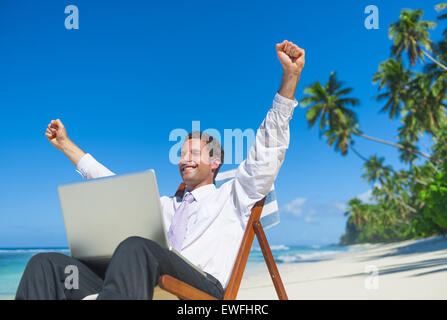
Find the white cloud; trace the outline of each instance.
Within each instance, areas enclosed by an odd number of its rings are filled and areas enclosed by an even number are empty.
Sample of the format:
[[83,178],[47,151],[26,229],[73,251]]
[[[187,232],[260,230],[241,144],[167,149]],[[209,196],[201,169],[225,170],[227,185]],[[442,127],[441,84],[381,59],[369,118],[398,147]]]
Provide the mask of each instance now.
[[302,207],[307,201],[307,199],[305,198],[297,198],[292,201],[286,204],[281,208],[283,212],[288,213],[299,216],[301,216],[303,211],[302,208]]
[[372,204],[376,203],[372,195],[372,192],[374,188],[380,188],[380,184],[376,183],[374,183],[373,188],[370,189],[362,193],[355,196],[357,198],[363,202],[363,203]]
[[356,196],[356,197],[364,203],[366,203],[370,204],[374,202],[372,196],[372,189],[370,189],[363,193]]
[[307,215],[304,219],[305,222],[307,223],[311,223],[315,222],[315,219],[309,215],[308,217]]
[[341,211],[345,211],[347,207],[348,206],[344,203],[339,202],[335,202],[331,204],[337,209]]
[[305,198],[297,198],[283,205],[280,209],[281,213],[285,214],[302,219],[307,223],[317,223],[321,219],[336,215],[343,213],[346,209],[346,204],[340,202],[322,203],[316,203],[310,202]]

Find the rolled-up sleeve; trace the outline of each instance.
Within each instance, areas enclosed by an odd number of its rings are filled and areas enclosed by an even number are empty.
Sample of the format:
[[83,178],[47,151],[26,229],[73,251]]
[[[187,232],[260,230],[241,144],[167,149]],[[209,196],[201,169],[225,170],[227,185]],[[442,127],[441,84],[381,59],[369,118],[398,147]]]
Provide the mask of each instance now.
[[270,190],[277,176],[285,157],[285,153],[289,145],[290,136],[289,123],[291,119],[295,108],[299,103],[295,100],[291,100],[276,94],[274,98],[272,107],[268,112],[266,117],[260,126],[257,132],[254,144],[249,151],[247,157],[239,166],[236,171],[232,192],[232,197],[235,208],[240,214],[245,227],[250,215],[251,209],[255,203],[265,197]]
[[116,175],[100,163],[92,156],[88,153],[81,158],[76,167],[76,171],[83,176],[86,180],[105,177]]

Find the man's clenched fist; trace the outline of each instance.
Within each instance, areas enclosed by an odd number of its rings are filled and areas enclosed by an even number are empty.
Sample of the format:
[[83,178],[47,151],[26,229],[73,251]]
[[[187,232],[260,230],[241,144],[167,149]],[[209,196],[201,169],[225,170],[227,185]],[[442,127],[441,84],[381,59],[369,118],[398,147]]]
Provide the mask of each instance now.
[[276,49],[278,57],[284,69],[284,72],[291,73],[295,74],[299,76],[304,66],[305,62],[305,50],[299,47],[293,43],[286,40],[285,39],[282,43],[276,44]]
[[304,66],[305,62],[305,51],[293,43],[286,40],[281,43],[276,44],[276,49],[278,58],[284,70],[280,88],[278,92],[281,96],[291,99],[294,99],[294,97],[297,85],[300,79],[301,72]]
[[51,120],[47,127],[45,135],[51,143],[55,147],[63,152],[70,160],[76,167],[80,159],[86,154],[69,139],[67,135],[66,130],[60,119],[55,120]]
[[51,120],[51,121],[48,125],[45,135],[51,143],[54,146],[60,150],[62,150],[63,147],[69,140],[67,136],[66,130],[59,118],[56,120]]

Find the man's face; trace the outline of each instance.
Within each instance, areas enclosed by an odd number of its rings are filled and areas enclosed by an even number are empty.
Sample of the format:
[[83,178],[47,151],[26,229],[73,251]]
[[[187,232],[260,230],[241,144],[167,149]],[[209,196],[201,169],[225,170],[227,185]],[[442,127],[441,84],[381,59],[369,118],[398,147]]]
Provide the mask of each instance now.
[[212,183],[214,174],[213,169],[214,168],[210,158],[208,149],[205,141],[193,138],[192,139],[186,140],[181,150],[179,165],[179,169],[183,180],[189,188],[193,188],[198,185],[204,182]]

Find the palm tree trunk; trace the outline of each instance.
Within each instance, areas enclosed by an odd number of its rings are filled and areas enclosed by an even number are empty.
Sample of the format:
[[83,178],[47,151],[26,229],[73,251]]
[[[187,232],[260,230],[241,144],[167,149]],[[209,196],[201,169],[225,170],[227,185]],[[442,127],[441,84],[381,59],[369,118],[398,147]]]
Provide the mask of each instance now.
[[368,136],[364,134],[357,130],[353,130],[354,134],[356,134],[356,135],[372,141],[384,144],[395,147],[401,150],[417,154],[430,160],[432,160],[438,163],[442,162],[428,154],[413,149],[409,149],[405,147],[400,144],[391,142],[384,140]]
[[361,159],[366,162],[367,160],[368,162],[368,159],[358,152],[352,145],[353,144],[349,144],[350,149]]
[[397,197],[396,196],[393,192],[388,189],[384,183],[383,179],[379,178],[379,181],[387,194],[394,200],[412,213],[414,214],[418,211],[416,209],[411,206],[407,204],[401,199]]
[[429,54],[421,48],[420,48],[424,55],[433,62],[438,65],[438,66],[446,71],[447,71],[447,67],[445,66],[441,63],[435,59]]
[[437,173],[441,172],[440,171],[440,169],[432,163],[430,162],[428,162],[429,166],[430,164],[431,166],[435,171]]

